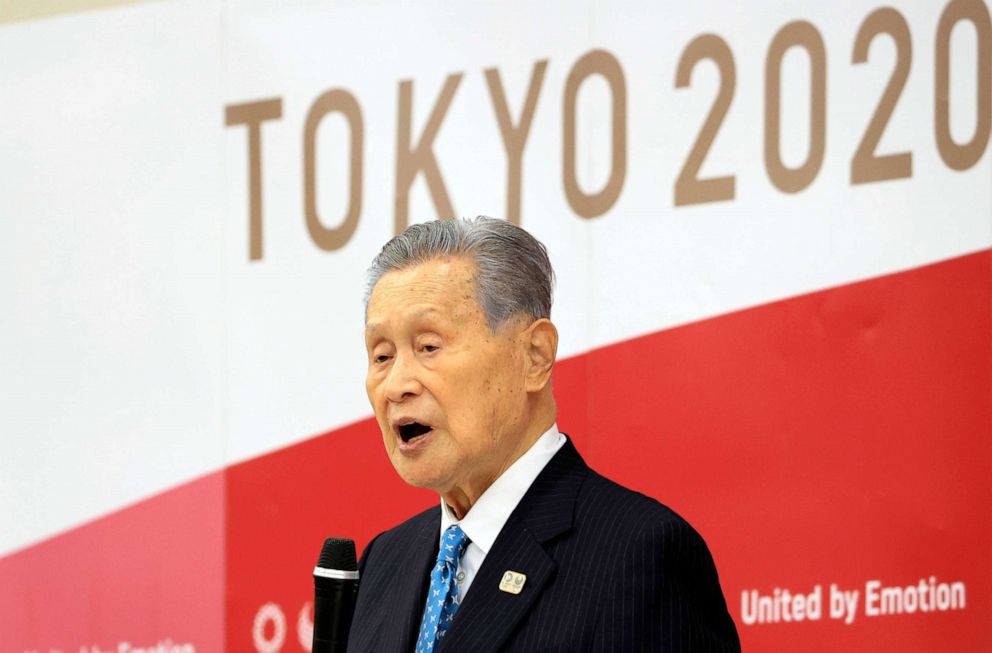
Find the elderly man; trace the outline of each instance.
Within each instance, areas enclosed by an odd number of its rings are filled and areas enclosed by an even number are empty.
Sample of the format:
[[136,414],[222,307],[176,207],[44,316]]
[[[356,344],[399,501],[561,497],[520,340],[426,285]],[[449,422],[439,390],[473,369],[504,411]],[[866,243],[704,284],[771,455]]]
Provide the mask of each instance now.
[[659,502],[621,487],[592,471],[556,424],[556,408],[550,382],[559,337],[550,317],[553,274],[544,246],[522,229],[499,219],[481,218],[416,224],[386,244],[370,268],[366,310],[367,390],[391,463],[406,483],[438,492],[441,503],[375,538],[365,549],[360,565],[361,583],[348,651],[735,651],[741,648],[706,544],[685,521]]

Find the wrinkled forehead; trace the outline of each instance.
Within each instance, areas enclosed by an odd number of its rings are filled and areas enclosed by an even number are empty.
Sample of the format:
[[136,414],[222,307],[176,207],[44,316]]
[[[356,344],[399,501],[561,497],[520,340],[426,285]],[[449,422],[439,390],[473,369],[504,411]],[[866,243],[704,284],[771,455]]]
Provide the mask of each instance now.
[[382,323],[398,316],[413,318],[433,316],[457,319],[481,311],[476,295],[475,266],[472,261],[460,257],[437,258],[412,266],[389,271],[380,278],[372,290],[366,309],[366,330],[379,328]]

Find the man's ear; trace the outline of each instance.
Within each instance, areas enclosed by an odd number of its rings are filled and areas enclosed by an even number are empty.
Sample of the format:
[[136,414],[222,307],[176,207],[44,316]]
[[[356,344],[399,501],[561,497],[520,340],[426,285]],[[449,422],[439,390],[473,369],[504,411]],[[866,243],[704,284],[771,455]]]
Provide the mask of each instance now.
[[533,322],[522,334],[527,356],[526,379],[526,391],[531,392],[541,391],[550,382],[551,374],[557,353],[558,337],[557,329],[549,319],[542,318]]

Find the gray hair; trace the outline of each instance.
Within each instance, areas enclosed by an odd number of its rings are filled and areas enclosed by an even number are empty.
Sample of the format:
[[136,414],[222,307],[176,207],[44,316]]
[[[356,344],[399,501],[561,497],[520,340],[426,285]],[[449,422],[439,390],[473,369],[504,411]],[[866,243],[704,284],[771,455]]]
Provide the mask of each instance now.
[[437,220],[413,225],[387,243],[373,261],[367,272],[367,285],[365,297],[366,312],[372,291],[382,276],[391,271],[405,269],[440,257],[451,256],[465,256],[476,262],[476,298],[486,317],[490,331],[494,333],[512,317],[525,316],[533,320],[550,317],[554,276],[545,246],[525,230],[506,221],[483,216],[472,219]]

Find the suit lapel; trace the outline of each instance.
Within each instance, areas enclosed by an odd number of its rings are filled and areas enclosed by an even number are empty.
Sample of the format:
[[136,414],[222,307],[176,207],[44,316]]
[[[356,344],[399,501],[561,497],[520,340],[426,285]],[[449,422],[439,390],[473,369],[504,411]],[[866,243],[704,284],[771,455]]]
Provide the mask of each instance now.
[[[411,557],[409,566],[399,570],[402,580],[397,587],[396,606],[407,606],[405,619],[398,619],[400,611],[389,617],[397,622],[403,622],[403,627],[399,629],[396,649],[405,653],[413,650],[415,641],[418,635],[432,567],[436,560],[439,543],[440,509],[437,509],[436,518],[430,520],[422,530],[417,541],[411,543]],[[394,650],[391,645],[387,650]]]
[[[441,647],[442,651],[470,651],[484,653],[498,650],[529,611],[557,571],[557,563],[547,552],[545,545],[571,528],[576,496],[588,469],[569,440],[542,471],[510,517],[487,555],[455,617]],[[523,590],[516,595],[499,590],[499,583],[507,570],[527,575]]]
[[414,649],[414,643],[418,633],[431,570],[437,556],[440,522],[440,515],[438,510],[420,524],[400,554],[396,556],[386,565],[390,577],[381,586],[381,591],[370,601],[376,608],[375,626],[370,638],[355,648],[365,651],[408,653]]

